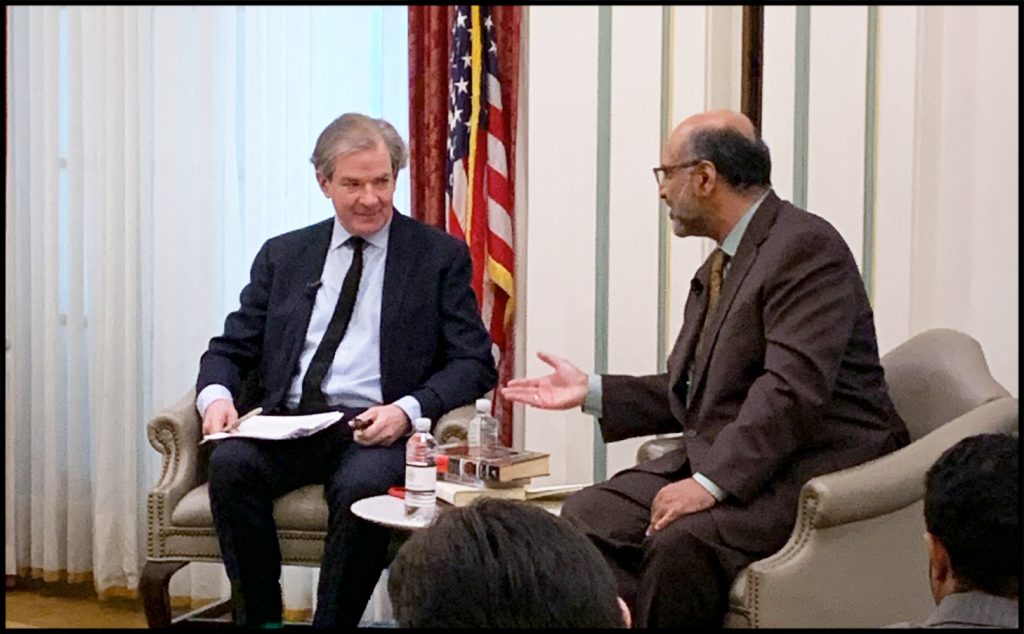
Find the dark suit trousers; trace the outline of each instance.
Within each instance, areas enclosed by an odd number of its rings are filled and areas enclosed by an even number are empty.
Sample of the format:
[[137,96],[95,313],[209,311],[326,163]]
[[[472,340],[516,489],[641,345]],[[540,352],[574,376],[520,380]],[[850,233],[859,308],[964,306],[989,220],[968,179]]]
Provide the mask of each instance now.
[[358,499],[386,493],[388,488],[403,483],[405,440],[400,439],[390,446],[364,447],[354,442],[346,418],[340,423],[306,438],[278,441],[235,439],[221,441],[211,454],[209,472],[211,508],[223,558],[233,590],[240,590],[241,601],[236,601],[236,621],[247,626],[282,620],[282,602],[280,585],[281,555],[273,515],[273,499],[306,484],[323,483],[329,511],[328,529],[320,574],[314,621],[316,627],[356,627],[385,565],[389,535],[388,530],[355,517],[349,506]]
[[629,469],[617,474],[610,479],[577,492],[565,501],[561,515],[585,533],[600,550],[616,576],[620,594],[634,614],[634,627],[675,628],[720,628],[726,611],[730,584],[743,566],[770,553],[753,553],[736,550],[724,544],[710,513],[705,511],[681,517],[651,536],[644,535],[650,523],[650,510],[654,497],[663,486],[690,476],[689,468],[685,466],[683,472],[665,475]]

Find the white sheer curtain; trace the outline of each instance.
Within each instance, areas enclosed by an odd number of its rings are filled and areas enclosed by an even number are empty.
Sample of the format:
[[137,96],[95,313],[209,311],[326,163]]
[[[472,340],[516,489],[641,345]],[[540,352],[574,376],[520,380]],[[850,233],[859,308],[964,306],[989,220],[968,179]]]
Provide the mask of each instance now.
[[[200,355],[236,304],[253,256],[266,238],[330,216],[332,209],[318,192],[309,159],[317,134],[337,115],[352,110],[389,119],[406,139],[408,124],[406,7],[67,7],[8,7],[6,336],[13,343],[6,362],[7,570],[49,579],[93,580],[99,595],[135,595],[144,549],[145,495],[159,473],[158,455],[146,441],[145,424],[157,409],[176,400],[194,381]],[[196,600],[227,595],[223,566],[191,565],[173,578],[171,594]],[[314,602],[316,570],[285,569],[285,606],[290,616],[307,616]],[[409,185],[403,174],[395,204],[406,211]]]

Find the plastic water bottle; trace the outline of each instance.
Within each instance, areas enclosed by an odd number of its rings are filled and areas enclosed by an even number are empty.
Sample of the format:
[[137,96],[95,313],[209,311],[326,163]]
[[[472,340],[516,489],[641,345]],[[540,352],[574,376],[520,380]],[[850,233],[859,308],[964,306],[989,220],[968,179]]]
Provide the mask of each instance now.
[[428,522],[433,516],[436,509],[436,490],[437,470],[436,466],[437,448],[437,441],[430,432],[431,422],[430,418],[417,418],[414,422],[415,433],[408,439],[406,449],[405,494],[404,501],[406,516],[416,516]]
[[491,408],[491,399],[477,399],[475,405],[476,413],[469,423],[467,435],[467,443],[470,448],[476,447],[483,448],[499,446],[499,428],[498,421],[490,414]]

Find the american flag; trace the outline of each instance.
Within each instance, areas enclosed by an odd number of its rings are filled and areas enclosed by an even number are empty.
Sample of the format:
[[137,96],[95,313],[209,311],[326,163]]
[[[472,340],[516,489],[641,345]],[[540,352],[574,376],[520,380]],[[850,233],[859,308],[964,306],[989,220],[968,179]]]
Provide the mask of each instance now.
[[[493,39],[493,24],[488,6],[457,6],[453,29],[453,44],[449,70],[449,99],[447,152],[446,221],[448,232],[466,241],[469,246],[473,262],[472,284],[477,296],[484,322],[489,328],[499,369],[510,369],[509,333],[514,313],[513,198],[508,179],[508,127],[502,105],[496,46]],[[502,437],[507,444],[510,439],[510,411],[500,411],[499,399],[495,398],[496,411],[502,421]],[[499,375],[499,386],[507,378]]]

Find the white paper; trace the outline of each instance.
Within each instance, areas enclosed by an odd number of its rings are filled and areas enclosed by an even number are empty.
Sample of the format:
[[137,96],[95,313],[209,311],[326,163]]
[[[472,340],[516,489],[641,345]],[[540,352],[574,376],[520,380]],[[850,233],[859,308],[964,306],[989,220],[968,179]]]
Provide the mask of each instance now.
[[342,419],[344,413],[338,412],[329,412],[325,413],[300,416],[281,416],[259,415],[243,421],[235,432],[218,432],[204,436],[200,444],[210,441],[228,438],[250,438],[270,440],[277,440],[297,438],[311,435],[334,424]]

